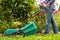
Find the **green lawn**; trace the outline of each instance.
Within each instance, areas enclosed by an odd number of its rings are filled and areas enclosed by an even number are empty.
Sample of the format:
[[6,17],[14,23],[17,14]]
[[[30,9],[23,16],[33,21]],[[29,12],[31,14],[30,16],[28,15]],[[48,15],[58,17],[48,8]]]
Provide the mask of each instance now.
[[11,37],[4,36],[0,36],[0,40],[60,40],[60,34],[55,34],[51,35],[53,34],[47,35],[43,35],[40,34],[36,35],[32,35],[27,37],[17,36],[9,36]]

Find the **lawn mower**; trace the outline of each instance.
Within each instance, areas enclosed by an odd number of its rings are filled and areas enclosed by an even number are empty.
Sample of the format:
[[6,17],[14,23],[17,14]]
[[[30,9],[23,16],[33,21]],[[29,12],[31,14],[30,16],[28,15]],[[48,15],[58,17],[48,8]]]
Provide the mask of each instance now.
[[22,37],[32,35],[37,33],[37,27],[34,22],[32,22],[28,24],[20,29],[8,29],[3,33],[8,36],[10,35],[14,35],[21,34],[24,36]]

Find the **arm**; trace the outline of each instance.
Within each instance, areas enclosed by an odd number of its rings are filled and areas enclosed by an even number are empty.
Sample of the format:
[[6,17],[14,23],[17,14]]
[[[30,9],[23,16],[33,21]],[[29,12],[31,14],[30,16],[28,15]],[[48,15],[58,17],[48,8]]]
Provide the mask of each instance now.
[[43,7],[47,7],[46,8],[52,3],[50,2],[49,1],[46,5],[45,3]]
[[55,14],[59,14],[58,13],[60,10],[60,6],[57,11],[56,9],[53,13]]
[[44,4],[44,7],[48,7],[49,6],[53,3],[55,2],[55,0],[51,0],[46,4]]

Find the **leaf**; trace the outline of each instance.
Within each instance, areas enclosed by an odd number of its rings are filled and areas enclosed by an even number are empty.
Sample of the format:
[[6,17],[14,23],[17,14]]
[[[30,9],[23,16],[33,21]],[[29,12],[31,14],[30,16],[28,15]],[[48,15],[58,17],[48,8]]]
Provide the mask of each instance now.
[[12,0],[12,2],[15,2],[17,0]]

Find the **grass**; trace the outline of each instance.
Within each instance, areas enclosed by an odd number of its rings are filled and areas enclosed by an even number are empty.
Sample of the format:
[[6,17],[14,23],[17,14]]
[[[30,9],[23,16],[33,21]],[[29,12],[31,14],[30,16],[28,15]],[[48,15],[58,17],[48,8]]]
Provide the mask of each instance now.
[[0,40],[60,40],[60,34],[52,34],[54,35],[50,34],[46,35],[36,34],[38,35],[32,35],[27,37],[23,37],[18,35],[16,36],[9,36],[11,37],[5,36],[0,36]]

